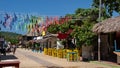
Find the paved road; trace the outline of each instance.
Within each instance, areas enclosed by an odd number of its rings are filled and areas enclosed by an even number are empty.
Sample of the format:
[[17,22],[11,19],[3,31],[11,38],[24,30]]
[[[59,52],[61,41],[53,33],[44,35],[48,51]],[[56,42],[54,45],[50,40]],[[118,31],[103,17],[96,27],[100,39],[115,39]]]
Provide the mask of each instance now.
[[113,68],[110,66],[104,65],[96,63],[84,62],[81,61],[77,62],[69,62],[65,59],[61,59],[59,58],[46,55],[45,55],[42,53],[37,53],[30,51],[32,50],[19,49],[21,48],[17,49],[16,54],[15,55],[11,54],[9,54],[5,57],[6,56],[1,56],[2,61],[3,60],[4,60],[8,59],[6,60],[13,59],[11,60],[15,59],[13,60],[18,60],[22,63],[20,63],[20,68]]

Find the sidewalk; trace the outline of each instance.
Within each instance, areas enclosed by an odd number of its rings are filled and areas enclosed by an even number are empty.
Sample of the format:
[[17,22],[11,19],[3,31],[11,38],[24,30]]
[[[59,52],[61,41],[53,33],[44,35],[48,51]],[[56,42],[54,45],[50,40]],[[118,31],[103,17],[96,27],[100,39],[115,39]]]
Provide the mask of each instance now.
[[[96,61],[97,62],[85,62],[81,61],[77,62],[69,62],[65,59],[63,59],[59,58],[46,55],[42,54],[44,53],[38,53],[30,51],[32,50],[27,50],[18,48],[16,54],[14,55],[18,58],[17,61],[18,59],[21,63],[20,64],[20,68],[113,68],[113,66],[107,65],[103,63],[100,63]],[[115,68],[118,66],[114,67]]]
[[91,61],[91,63],[100,64],[101,65],[108,66],[112,68],[120,68],[120,65],[119,65],[116,63],[105,61],[97,62],[99,61]]

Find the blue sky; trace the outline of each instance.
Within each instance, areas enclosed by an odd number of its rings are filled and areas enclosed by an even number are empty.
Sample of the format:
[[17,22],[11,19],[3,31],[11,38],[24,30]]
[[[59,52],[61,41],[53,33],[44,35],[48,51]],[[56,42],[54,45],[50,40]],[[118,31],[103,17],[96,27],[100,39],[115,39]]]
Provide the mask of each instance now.
[[[77,8],[90,8],[92,3],[92,0],[0,0],[0,13],[5,13],[3,12],[12,13],[29,14],[33,14],[37,15],[36,14],[44,16],[65,16],[67,14],[73,14]],[[24,32],[19,31],[11,30],[13,32],[22,33]],[[10,30],[4,29],[2,30],[7,31],[8,31]]]
[[[72,14],[74,13],[76,9],[81,8],[91,8],[91,5],[93,0],[0,0],[0,13],[4,12],[13,13],[33,14],[37,15],[36,14],[44,16],[65,16],[67,14]],[[116,16],[119,14],[114,13],[114,16]],[[6,31],[9,31],[7,30],[3,29]],[[20,33],[22,32],[16,31]],[[14,31],[15,30],[11,31],[14,32]]]
[[30,13],[44,15],[49,15],[47,16],[52,15],[59,16],[64,15],[70,13],[70,14],[76,12],[74,11],[78,8],[90,8],[92,3],[92,0],[0,0],[0,11],[6,12],[10,12],[25,13]]

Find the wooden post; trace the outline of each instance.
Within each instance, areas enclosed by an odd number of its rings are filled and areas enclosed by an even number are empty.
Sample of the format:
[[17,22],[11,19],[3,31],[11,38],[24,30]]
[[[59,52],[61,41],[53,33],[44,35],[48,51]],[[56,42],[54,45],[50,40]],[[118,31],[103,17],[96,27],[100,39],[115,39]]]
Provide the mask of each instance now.
[[[102,60],[99,58],[101,58],[100,55],[101,57],[100,52],[100,32],[98,35],[98,61]],[[99,24],[101,21],[101,0],[99,0]]]
[[98,36],[98,61],[102,60],[101,59],[100,48],[100,33]]

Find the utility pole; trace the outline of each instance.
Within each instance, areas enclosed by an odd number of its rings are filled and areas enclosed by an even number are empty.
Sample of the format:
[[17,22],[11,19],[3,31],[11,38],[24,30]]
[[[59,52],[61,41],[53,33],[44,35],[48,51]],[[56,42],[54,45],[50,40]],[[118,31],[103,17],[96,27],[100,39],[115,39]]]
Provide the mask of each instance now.
[[[101,56],[100,52],[101,54],[100,49],[101,51],[100,46],[100,41],[101,43],[100,38],[100,32],[98,35],[98,61],[101,61]],[[99,24],[101,21],[101,0],[99,0]]]

